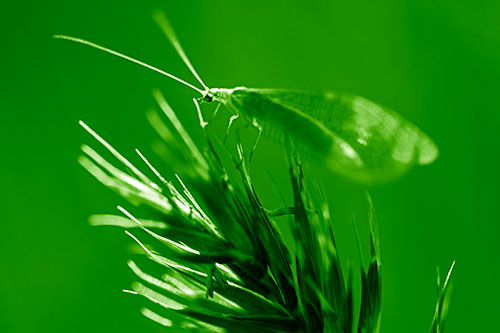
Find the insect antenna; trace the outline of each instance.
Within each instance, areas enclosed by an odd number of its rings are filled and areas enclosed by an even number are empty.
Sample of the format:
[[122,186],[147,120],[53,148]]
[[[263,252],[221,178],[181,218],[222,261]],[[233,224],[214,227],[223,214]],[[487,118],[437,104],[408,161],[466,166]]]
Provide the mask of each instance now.
[[202,80],[192,65],[190,61],[180,43],[170,22],[166,16],[163,11],[158,10],[154,12],[153,17],[154,19],[160,27],[163,32],[169,40],[185,64],[201,85],[204,87],[205,91],[208,91],[209,89]]
[[[147,64],[143,62],[125,55],[116,51],[110,49],[99,45],[89,41],[74,37],[63,35],[54,35],[53,37],[57,39],[62,39],[86,45],[100,50],[122,58],[159,73],[172,79],[177,81],[182,84],[194,90],[203,95],[204,91],[189,83],[169,73]],[[202,86],[206,89],[205,85]]]

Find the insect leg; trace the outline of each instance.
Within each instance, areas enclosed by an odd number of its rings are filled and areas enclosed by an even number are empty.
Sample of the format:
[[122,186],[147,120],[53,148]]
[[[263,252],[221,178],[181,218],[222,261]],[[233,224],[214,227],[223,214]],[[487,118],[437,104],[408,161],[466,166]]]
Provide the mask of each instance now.
[[219,103],[216,107],[211,117],[210,118],[209,122],[210,122],[215,119],[216,115],[217,115],[220,108],[222,104],[223,103]]
[[204,120],[201,110],[201,109],[198,102],[196,98],[193,98],[193,101],[195,105],[198,115],[200,123],[200,125],[205,132],[205,128],[209,123],[205,121]]
[[258,133],[256,139],[249,156],[249,163],[251,162],[254,153],[260,140],[262,134],[263,128],[256,120],[257,119],[253,119],[252,124],[258,131]]
[[205,131],[205,127],[212,122],[212,121],[216,116],[219,110],[222,103],[219,103],[216,108],[214,112],[208,121],[206,121],[204,120],[198,100],[195,97],[193,100],[195,104],[197,111],[200,123],[200,125]]
[[226,142],[230,132],[230,130],[234,121],[239,118],[239,114],[234,114],[236,115],[231,116],[229,120],[229,122],[223,142],[225,143]]
[[214,286],[214,280],[213,282],[214,276],[215,266],[215,262],[214,262],[210,264],[209,269],[207,276],[206,285],[206,291],[205,298],[213,298],[214,294],[214,290],[213,292]]

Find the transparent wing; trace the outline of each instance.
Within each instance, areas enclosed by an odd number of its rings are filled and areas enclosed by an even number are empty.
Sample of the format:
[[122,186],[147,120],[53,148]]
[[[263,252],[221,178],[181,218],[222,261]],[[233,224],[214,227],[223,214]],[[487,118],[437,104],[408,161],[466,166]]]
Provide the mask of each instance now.
[[[409,167],[415,163],[423,165],[433,162],[438,157],[438,148],[430,138],[414,125],[393,111],[361,97],[351,94],[332,91],[317,92],[265,89],[248,89],[252,91],[261,94],[275,103],[300,112],[316,121],[348,144],[362,160],[363,164],[360,168],[348,170],[335,170],[357,181],[373,183],[385,182],[397,177],[407,171]],[[343,160],[345,156],[336,156],[343,150],[336,150],[326,161],[335,165],[335,169],[343,169],[337,162]],[[297,126],[291,130],[301,131],[301,127]]]

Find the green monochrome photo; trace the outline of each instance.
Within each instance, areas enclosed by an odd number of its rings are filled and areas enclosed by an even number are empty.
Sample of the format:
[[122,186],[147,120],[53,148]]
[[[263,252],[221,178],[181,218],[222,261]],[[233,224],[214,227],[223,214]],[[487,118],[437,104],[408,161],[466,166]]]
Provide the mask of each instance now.
[[141,1],[9,3],[3,11],[2,89],[0,95],[3,153],[1,176],[2,191],[0,318],[1,332],[499,332],[498,240],[498,140],[500,101],[500,5],[495,2],[420,1],[346,2],[336,1]]

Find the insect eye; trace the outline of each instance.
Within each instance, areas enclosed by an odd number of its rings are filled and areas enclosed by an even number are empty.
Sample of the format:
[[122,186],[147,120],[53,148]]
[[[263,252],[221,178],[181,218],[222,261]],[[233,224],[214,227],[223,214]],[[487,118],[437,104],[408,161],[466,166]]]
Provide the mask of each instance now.
[[203,96],[203,102],[205,103],[209,103],[213,101],[213,95],[209,94],[205,94],[207,95]]

